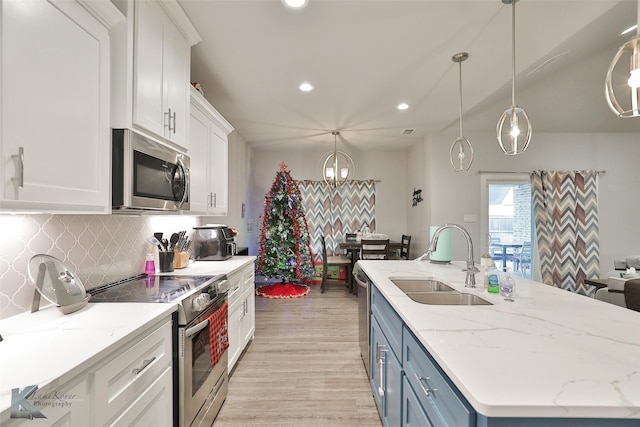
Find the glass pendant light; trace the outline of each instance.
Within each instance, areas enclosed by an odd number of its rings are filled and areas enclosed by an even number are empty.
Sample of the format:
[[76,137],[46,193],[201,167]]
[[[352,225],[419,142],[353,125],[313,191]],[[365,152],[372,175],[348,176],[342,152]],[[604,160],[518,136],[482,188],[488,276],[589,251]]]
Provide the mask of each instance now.
[[349,176],[355,174],[355,166],[351,157],[344,152],[337,150],[337,137],[341,133],[338,131],[332,131],[331,134],[334,135],[334,151],[327,156],[323,164],[323,178],[326,184],[334,188],[336,188],[344,184],[347,180]]
[[[635,38],[627,42],[620,47],[608,69],[605,82],[606,86],[606,98],[609,106],[613,112],[621,118],[640,117],[640,111],[638,105],[638,92],[640,88],[640,25]],[[619,76],[617,88],[620,96],[616,96],[614,89],[614,71],[619,63],[624,61],[619,61],[624,57],[625,59],[628,55],[630,64],[628,73],[624,71],[615,74]],[[640,24],[640,0],[638,3],[637,20]]]
[[515,155],[523,153],[527,148],[530,142],[532,133],[531,123],[527,114],[523,108],[517,106],[515,102],[515,3],[519,0],[502,0],[503,4],[512,4],[512,106],[504,112],[498,121],[496,129],[497,133],[497,138],[501,149],[507,155]]
[[453,54],[452,61],[459,64],[459,117],[460,135],[452,144],[450,150],[450,162],[453,169],[457,172],[468,171],[473,161],[473,148],[469,140],[463,136],[462,113],[462,62],[466,60],[469,56],[467,52],[462,52]]

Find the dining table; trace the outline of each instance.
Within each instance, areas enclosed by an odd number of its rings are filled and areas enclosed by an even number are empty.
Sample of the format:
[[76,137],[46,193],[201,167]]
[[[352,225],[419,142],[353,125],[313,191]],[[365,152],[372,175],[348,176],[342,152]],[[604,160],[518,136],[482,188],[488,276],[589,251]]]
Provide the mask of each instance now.
[[[502,270],[506,272],[507,268],[506,263],[510,255],[514,255],[516,249],[523,247],[522,243],[490,243],[490,252],[492,256],[492,259],[501,261]],[[511,251],[508,250],[511,249]]]
[[[362,247],[361,240],[349,240],[345,239],[338,241],[339,249],[343,250],[347,252],[352,252],[358,253]],[[395,253],[401,249],[402,245],[400,241],[389,240],[389,245],[388,247],[389,253]],[[353,262],[357,261],[356,257],[352,257]]]

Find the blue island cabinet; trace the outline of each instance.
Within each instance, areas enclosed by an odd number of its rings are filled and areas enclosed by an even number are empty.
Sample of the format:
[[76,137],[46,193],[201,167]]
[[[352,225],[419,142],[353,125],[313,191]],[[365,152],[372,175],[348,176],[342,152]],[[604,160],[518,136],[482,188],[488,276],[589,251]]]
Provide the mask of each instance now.
[[374,285],[371,290],[371,349],[370,353],[371,379],[371,386],[378,410],[385,426],[428,427],[471,427],[475,426],[475,414],[469,405],[452,386],[428,354],[406,327],[400,317]]
[[402,415],[401,410],[402,394],[402,370],[401,361],[402,353],[401,340],[403,323],[397,314],[375,288],[373,288],[371,310],[371,337],[370,366],[371,376],[370,381],[375,402],[384,426],[395,427],[400,425]]
[[576,427],[623,427],[640,426],[640,420],[634,419],[543,418],[489,417],[476,412],[473,408],[376,287],[372,285],[371,290],[370,372],[372,392],[384,426],[399,427]]

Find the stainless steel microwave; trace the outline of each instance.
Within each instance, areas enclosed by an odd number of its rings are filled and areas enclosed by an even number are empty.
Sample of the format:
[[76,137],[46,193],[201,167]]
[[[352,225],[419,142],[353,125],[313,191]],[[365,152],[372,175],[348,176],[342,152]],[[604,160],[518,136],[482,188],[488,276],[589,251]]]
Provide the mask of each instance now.
[[167,211],[190,210],[189,193],[189,176],[190,160],[188,156],[131,130],[123,129],[114,129],[112,133],[112,206],[113,212],[132,210],[158,210]]

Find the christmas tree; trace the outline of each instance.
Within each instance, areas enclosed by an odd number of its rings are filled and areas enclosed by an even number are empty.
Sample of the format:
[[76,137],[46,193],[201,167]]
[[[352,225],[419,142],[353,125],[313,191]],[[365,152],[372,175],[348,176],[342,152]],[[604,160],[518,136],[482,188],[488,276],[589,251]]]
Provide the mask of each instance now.
[[304,278],[311,278],[313,269],[310,242],[310,238],[299,189],[287,170],[287,166],[283,161],[269,192],[265,197],[265,204],[257,272],[268,278],[278,278],[288,282],[300,282]]

